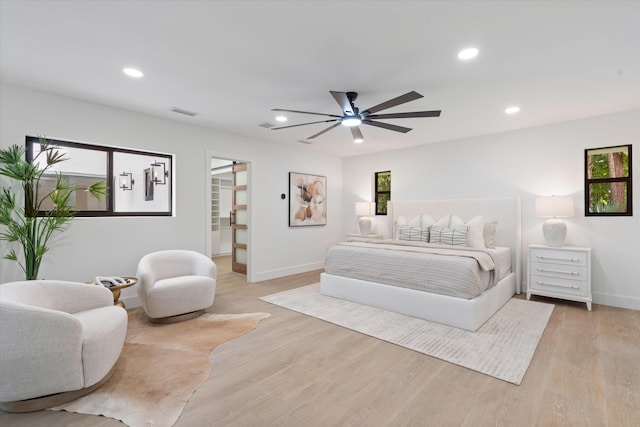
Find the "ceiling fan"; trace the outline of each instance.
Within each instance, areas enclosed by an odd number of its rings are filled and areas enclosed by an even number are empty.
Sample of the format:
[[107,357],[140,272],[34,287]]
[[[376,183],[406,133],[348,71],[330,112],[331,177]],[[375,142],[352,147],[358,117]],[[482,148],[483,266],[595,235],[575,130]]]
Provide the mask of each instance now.
[[270,111],[275,111],[316,115],[330,117],[330,119],[286,126],[272,127],[271,130],[276,130],[321,123],[326,123],[335,122],[334,124],[307,138],[309,140],[317,137],[340,125],[350,127],[353,136],[354,142],[359,143],[364,141],[363,135],[359,127],[360,124],[368,125],[399,132],[405,133],[409,132],[411,128],[375,121],[381,119],[419,118],[422,117],[440,117],[441,110],[413,112],[381,114],[374,114],[379,111],[394,107],[423,97],[424,96],[414,91],[412,91],[369,108],[361,112],[354,104],[358,96],[357,92],[349,92],[329,91],[341,108],[344,114],[340,115],[285,109],[273,109]]

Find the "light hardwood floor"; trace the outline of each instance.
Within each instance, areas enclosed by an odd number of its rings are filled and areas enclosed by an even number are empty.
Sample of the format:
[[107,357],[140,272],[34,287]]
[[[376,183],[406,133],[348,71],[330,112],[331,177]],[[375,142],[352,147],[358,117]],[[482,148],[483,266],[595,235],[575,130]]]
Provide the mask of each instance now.
[[[263,312],[272,313],[253,332],[217,347],[211,355],[212,374],[190,399],[175,427],[209,426],[596,426],[640,426],[640,312],[597,305],[589,313],[584,304],[534,297],[538,301],[553,302],[556,306],[522,385],[518,386],[294,312],[257,300],[261,296],[317,282],[320,270],[254,284],[247,284],[244,276],[230,271],[229,259],[216,258],[219,269],[217,294],[212,311],[220,313]],[[113,419],[63,412],[42,411],[28,414],[11,414],[0,412],[0,425],[7,426],[123,426]]]

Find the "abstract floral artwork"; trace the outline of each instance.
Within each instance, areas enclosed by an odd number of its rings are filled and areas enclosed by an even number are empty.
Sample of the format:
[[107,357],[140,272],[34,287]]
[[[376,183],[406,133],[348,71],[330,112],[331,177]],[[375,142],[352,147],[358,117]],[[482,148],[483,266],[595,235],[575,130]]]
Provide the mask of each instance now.
[[323,176],[290,172],[289,177],[289,227],[307,226],[326,225],[326,216],[327,178]]

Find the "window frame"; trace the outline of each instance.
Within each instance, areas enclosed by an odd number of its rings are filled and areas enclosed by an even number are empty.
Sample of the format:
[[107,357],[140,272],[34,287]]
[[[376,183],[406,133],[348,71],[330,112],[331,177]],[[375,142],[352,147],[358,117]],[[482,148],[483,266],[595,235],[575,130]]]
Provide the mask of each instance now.
[[[585,216],[633,216],[632,191],[632,144],[623,144],[614,146],[590,148],[585,149],[584,153],[584,198]],[[628,173],[626,177],[590,178],[589,177],[589,163],[588,165],[589,152],[600,150],[608,150],[616,148],[626,148],[628,160]],[[624,212],[590,212],[591,200],[590,184],[600,184],[603,183],[626,183],[626,189],[627,210]]]
[[[388,195],[387,203],[391,200],[391,170],[385,171],[374,172],[374,200],[376,204],[376,215],[387,215],[387,204],[385,204],[384,207],[378,202],[379,196],[384,195]],[[379,174],[389,174],[389,190],[379,190]]]
[[[55,146],[106,152],[106,174],[105,183],[107,187],[107,192],[105,196],[106,205],[106,209],[102,210],[78,210],[75,215],[77,217],[116,217],[139,216],[173,216],[173,155],[146,151],[90,144],[86,143],[63,140],[45,137],[45,138],[51,145]],[[158,211],[115,211],[115,198],[113,192],[119,188],[115,184],[114,177],[117,176],[114,171],[113,161],[114,153],[118,153],[138,155],[154,157],[166,161],[166,169],[170,175],[167,179],[168,193],[168,210]],[[34,146],[39,145],[40,141],[38,137],[26,136],[25,143],[25,150],[26,162],[32,163],[34,156]],[[45,211],[40,211],[37,216],[44,216]]]

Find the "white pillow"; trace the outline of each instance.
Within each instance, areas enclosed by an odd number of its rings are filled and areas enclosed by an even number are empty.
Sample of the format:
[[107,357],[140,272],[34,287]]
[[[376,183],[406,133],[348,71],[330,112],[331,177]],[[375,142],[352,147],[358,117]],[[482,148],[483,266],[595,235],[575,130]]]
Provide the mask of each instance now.
[[429,242],[429,233],[430,227],[414,227],[407,225],[402,225],[398,227],[397,240],[414,241],[418,241]]
[[488,222],[484,224],[483,228],[483,232],[485,247],[492,249],[495,248],[495,237],[497,225],[497,221],[491,221],[493,222]]
[[429,243],[433,243],[460,246],[467,246],[467,243],[469,228],[468,226],[463,226],[452,228],[447,228],[439,226],[431,226],[430,237]]
[[432,225],[434,225],[435,221],[430,215],[425,214],[421,214],[421,226],[424,227],[428,227]]
[[408,222],[404,216],[399,216],[396,222],[397,226],[404,225],[408,225],[414,227],[421,227],[421,218],[420,214],[409,221]]
[[394,234],[393,238],[394,240],[398,240],[398,230],[400,226],[409,225],[407,226],[416,227],[421,227],[421,216],[419,215],[415,217],[412,220],[407,222],[406,218],[403,216],[399,216],[396,221],[396,223],[394,226]]
[[482,216],[476,216],[471,219],[465,223],[462,219],[455,215],[452,214],[449,227],[453,228],[458,227],[464,225],[469,227],[468,238],[467,246],[474,248],[485,248],[485,241],[483,232],[484,224]]
[[446,228],[450,226],[450,214],[447,214],[438,220],[434,220],[431,216],[424,214],[422,215],[422,219],[423,221],[422,226],[425,226],[425,220],[427,221],[431,221],[428,225],[434,225],[444,227]]

